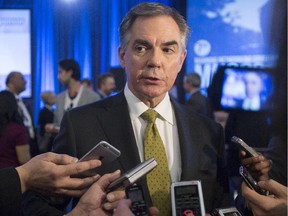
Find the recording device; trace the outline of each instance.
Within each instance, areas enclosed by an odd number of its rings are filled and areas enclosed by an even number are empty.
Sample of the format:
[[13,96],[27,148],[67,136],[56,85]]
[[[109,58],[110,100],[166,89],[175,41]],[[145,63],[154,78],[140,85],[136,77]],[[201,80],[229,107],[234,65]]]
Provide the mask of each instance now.
[[260,188],[258,184],[254,179],[252,176],[245,167],[241,166],[240,165],[239,172],[243,179],[250,189],[254,190],[260,194],[263,195],[267,195],[267,192]]
[[198,216],[205,216],[205,210],[202,190],[201,181],[197,180],[193,181],[191,181],[175,182],[171,184],[171,196],[172,212],[172,216],[187,216],[191,215]]
[[[102,162],[102,166],[105,164],[109,164],[121,155],[121,152],[113,146],[112,145],[105,141],[101,141],[95,146],[80,159],[79,162],[84,161],[94,160],[96,159],[101,161]],[[97,168],[93,168],[95,169],[88,170],[82,173],[75,176],[73,177],[84,177],[91,176],[97,174]]]
[[148,216],[148,209],[146,204],[143,190],[141,185],[134,185],[129,187],[128,187],[125,189],[126,197],[132,201],[131,208],[131,210],[135,216]]
[[258,153],[251,147],[247,144],[241,139],[235,136],[234,135],[231,139],[232,142],[236,143],[238,148],[246,152],[247,156],[250,157],[257,157],[258,155]]
[[242,216],[238,210],[234,207],[229,207],[231,208],[221,208],[213,210],[213,213],[212,211],[211,216]]
[[133,184],[142,177],[144,176],[154,169],[157,165],[157,163],[154,158],[149,158],[151,159],[146,160],[139,164],[138,165],[122,175],[121,177],[117,179],[109,185],[106,191],[107,192],[109,192],[114,190],[120,187],[125,187],[125,188]]

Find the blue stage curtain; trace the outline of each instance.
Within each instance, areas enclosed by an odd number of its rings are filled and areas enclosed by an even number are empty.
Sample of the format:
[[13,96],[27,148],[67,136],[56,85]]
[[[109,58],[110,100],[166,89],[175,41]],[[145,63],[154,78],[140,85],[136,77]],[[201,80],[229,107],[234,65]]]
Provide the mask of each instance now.
[[[41,102],[40,97],[41,92],[49,90],[53,91],[57,94],[65,88],[59,84],[57,79],[58,71],[58,61],[65,58],[73,58],[80,63],[81,71],[81,78],[88,78],[96,82],[98,74],[109,72],[111,68],[120,67],[118,56],[118,49],[119,43],[118,32],[118,28],[121,21],[130,8],[143,1],[137,0],[69,0],[3,0],[0,6],[8,8],[32,8],[32,45],[33,53],[32,57],[33,79],[34,117],[34,122],[36,125]],[[168,5],[179,7],[179,2],[176,0],[149,1],[152,2],[159,2]]]
[[34,1],[33,9],[32,26],[32,38],[33,54],[34,52],[32,63],[33,61],[34,75],[33,77],[34,81],[33,89],[34,95],[34,117],[35,125],[37,124],[38,114],[40,109],[40,105],[41,101],[40,96],[43,91],[53,91],[57,92],[59,88],[57,77],[57,62],[56,64],[58,56],[57,53],[57,42],[56,38],[57,26],[55,22],[54,11],[54,4],[52,4],[47,0],[42,1]]

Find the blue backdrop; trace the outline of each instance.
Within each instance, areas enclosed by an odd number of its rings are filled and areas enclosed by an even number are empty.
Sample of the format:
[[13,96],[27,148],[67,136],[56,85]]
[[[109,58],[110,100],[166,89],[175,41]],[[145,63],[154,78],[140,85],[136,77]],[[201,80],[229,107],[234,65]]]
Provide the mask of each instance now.
[[[102,73],[109,72],[111,68],[120,67],[117,51],[119,43],[118,34],[118,27],[122,19],[131,7],[143,1],[135,0],[108,0],[104,1],[98,0],[33,0],[2,0],[0,3],[0,8],[27,8],[32,10],[32,59],[33,76],[32,80],[33,86],[34,118],[34,122],[36,123],[41,102],[40,95],[42,91],[51,90],[57,93],[64,88],[60,85],[57,79],[57,65],[59,60],[65,58],[73,58],[78,61],[82,70],[82,78],[89,78],[95,82],[98,74]],[[168,0],[153,1],[160,2],[164,4],[172,6],[185,13],[186,5],[186,1]]]

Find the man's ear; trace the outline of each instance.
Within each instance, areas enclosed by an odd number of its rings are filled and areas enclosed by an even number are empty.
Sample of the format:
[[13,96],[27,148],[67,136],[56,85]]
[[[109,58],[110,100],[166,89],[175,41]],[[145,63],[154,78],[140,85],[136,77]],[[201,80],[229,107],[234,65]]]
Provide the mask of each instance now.
[[125,52],[120,46],[118,49],[118,55],[120,62],[122,68],[125,68],[125,62],[124,55],[125,57]]

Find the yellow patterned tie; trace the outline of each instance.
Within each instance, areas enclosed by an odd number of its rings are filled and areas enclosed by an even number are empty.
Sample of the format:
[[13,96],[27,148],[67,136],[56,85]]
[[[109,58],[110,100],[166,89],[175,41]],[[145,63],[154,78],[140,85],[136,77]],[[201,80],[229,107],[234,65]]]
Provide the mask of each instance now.
[[154,157],[158,164],[156,168],[151,172],[147,176],[147,182],[151,198],[154,206],[158,208],[161,216],[171,216],[170,193],[170,189],[171,181],[165,149],[162,141],[157,129],[155,122],[156,118],[159,114],[155,111],[151,109],[146,111],[140,116],[147,121],[147,126],[145,131],[144,142],[144,158],[147,159]]

